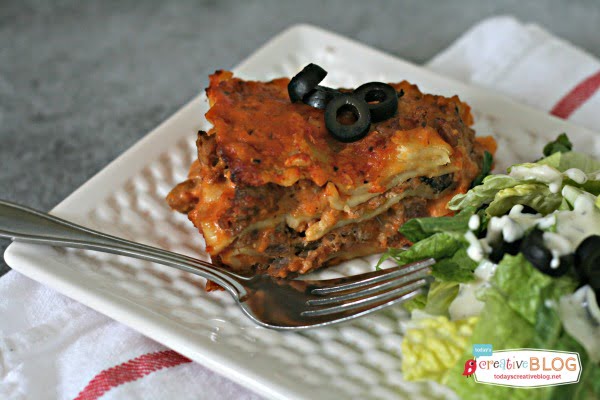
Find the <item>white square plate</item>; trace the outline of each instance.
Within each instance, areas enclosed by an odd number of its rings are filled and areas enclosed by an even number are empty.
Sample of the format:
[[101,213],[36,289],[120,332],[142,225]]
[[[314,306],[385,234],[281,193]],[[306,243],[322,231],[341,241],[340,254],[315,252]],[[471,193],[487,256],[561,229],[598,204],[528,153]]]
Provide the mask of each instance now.
[[[282,333],[255,327],[242,314],[227,293],[204,293],[201,278],[162,266],[112,255],[75,250],[68,250],[15,243],[5,253],[6,262],[14,269],[127,325],[202,364],[221,373],[267,397],[276,399],[403,398],[445,398],[454,396],[448,388],[429,382],[405,382],[400,372],[400,323],[405,315],[400,306],[340,325],[294,333]],[[240,77],[261,80],[293,75],[307,63],[315,62],[330,72],[325,85],[349,87],[368,81],[396,82],[405,79],[417,84],[425,92],[459,96],[473,107],[478,135],[493,134],[498,141],[497,166],[499,170],[515,162],[530,160],[541,151],[543,144],[563,131],[567,131],[577,147],[600,155],[600,140],[593,133],[494,93],[444,78],[425,69],[332,33],[300,24],[280,34],[258,50],[233,71]],[[194,142],[197,130],[209,128],[203,117],[208,108],[205,96],[201,94],[82,186],[54,209],[53,214],[86,226],[129,239],[196,256],[204,245],[201,238],[185,217],[169,210],[163,199],[171,188],[184,178],[195,154]],[[371,257],[350,262],[326,274],[359,272],[377,258]]]

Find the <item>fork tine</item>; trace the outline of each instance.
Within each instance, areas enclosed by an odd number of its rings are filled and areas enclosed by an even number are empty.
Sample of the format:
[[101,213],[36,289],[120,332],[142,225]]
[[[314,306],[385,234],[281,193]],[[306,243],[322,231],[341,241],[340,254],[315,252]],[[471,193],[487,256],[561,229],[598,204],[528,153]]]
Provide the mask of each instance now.
[[[340,284],[322,287],[318,287],[312,290],[312,295],[322,295],[349,290],[371,285],[406,275],[419,270],[429,267],[435,263],[434,259],[430,258],[401,266],[373,272],[352,277],[353,278],[351,282],[344,281]],[[357,281],[354,279],[362,277],[365,277]],[[321,281],[324,285],[328,281]]]
[[359,313],[362,314],[368,311],[378,309],[382,306],[387,306],[405,300],[409,299],[419,294],[421,288],[428,284],[428,279],[422,278],[407,285],[384,293],[335,306],[331,307],[304,311],[300,314],[304,317],[316,317],[350,311],[357,309],[364,309]]
[[361,289],[348,293],[315,299],[311,299],[307,301],[307,305],[312,306],[318,306],[344,302],[354,299],[368,296],[372,294],[385,292],[395,288],[400,287],[417,280],[426,277],[431,274],[431,269],[427,267],[415,271],[411,271],[395,279],[373,286],[370,286],[365,289]]

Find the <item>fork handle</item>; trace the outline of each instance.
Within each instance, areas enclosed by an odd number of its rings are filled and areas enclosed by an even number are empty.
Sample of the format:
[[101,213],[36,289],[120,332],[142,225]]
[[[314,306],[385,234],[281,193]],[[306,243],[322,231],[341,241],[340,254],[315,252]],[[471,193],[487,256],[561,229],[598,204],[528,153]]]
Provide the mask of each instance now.
[[19,242],[65,247],[79,248],[121,255],[145,260],[158,263],[198,275],[217,283],[226,289],[238,299],[243,298],[247,293],[241,282],[248,279],[218,267],[208,262],[154,247],[141,244],[92,230],[45,213],[28,208],[11,202],[0,200],[0,236]]

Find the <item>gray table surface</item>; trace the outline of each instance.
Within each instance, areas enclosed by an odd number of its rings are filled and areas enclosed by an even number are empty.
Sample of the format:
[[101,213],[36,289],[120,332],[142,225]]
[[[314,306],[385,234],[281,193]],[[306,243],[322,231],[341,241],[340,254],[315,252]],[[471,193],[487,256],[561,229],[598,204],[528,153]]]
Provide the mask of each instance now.
[[[232,67],[271,37],[292,24],[303,22],[317,25],[356,39],[417,63],[422,63],[444,48],[476,22],[492,15],[511,14],[524,21],[535,22],[599,57],[600,6],[597,0],[577,1],[571,0],[531,1],[515,0],[404,1],[231,1],[142,1],[126,0],[97,2],[72,0],[54,1],[2,0],[0,10],[0,197],[43,210],[49,210],[206,86],[206,76],[215,69]],[[0,259],[0,275],[9,270]],[[0,254],[9,242],[0,239]]]

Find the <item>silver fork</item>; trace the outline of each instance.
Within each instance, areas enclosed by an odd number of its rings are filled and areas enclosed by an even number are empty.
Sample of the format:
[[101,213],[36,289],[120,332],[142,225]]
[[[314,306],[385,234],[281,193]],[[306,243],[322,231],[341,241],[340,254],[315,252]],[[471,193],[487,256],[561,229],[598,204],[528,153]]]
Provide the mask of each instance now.
[[327,325],[352,319],[410,299],[421,293],[426,285],[431,282],[431,267],[436,261],[429,259],[402,266],[337,279],[321,280],[291,280],[274,278],[266,275],[244,276],[201,260],[112,236],[83,227],[48,214],[9,202],[0,200],[0,236],[19,242],[86,249],[122,255],[158,263],[195,274],[217,283],[231,294],[248,317],[261,326],[274,329],[300,329]]

